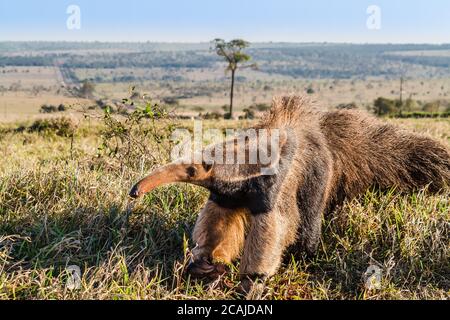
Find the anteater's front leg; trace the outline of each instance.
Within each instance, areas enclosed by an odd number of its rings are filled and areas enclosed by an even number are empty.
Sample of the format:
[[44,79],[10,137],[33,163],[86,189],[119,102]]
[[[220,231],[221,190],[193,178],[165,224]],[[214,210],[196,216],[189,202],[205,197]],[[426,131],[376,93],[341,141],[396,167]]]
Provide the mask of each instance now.
[[247,291],[252,280],[259,278],[266,278],[275,274],[280,265],[284,251],[291,241],[288,240],[289,234],[287,228],[289,222],[286,217],[282,216],[278,210],[267,213],[252,216],[248,235],[245,242],[244,251],[241,259],[240,272],[244,290]]
[[193,260],[188,268],[188,272],[195,277],[200,277],[215,278],[225,272],[225,266],[229,264],[238,257],[242,249],[244,243],[245,233],[248,217],[248,212],[244,209],[230,209],[222,208],[212,201],[208,201],[198,218],[193,233],[193,239],[197,246],[193,250]]

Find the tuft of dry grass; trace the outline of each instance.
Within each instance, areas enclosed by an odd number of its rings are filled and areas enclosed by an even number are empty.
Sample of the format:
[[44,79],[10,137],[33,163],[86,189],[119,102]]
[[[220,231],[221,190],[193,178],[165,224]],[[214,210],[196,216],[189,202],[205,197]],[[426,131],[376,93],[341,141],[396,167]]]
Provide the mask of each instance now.
[[[239,282],[236,270],[219,281],[210,283],[186,279],[182,274],[189,257],[190,237],[197,214],[207,198],[207,191],[188,185],[174,185],[161,188],[135,203],[129,203],[127,194],[131,185],[156,163],[136,167],[117,166],[106,156],[98,156],[98,148],[102,143],[100,134],[104,129],[100,124],[84,122],[78,126],[73,139],[56,135],[2,130],[0,134],[0,285],[0,299],[234,299]],[[384,193],[371,190],[363,196],[348,203],[339,211],[324,220],[324,231],[320,250],[315,258],[288,254],[279,273],[265,283],[261,298],[268,299],[448,299],[450,294],[450,189],[436,195],[428,194],[425,190],[409,195],[392,191]],[[364,285],[363,274],[370,265],[376,265],[382,270],[381,289],[367,290]],[[449,122],[427,120],[426,130],[442,141],[448,141]],[[81,270],[81,284],[77,290],[67,286],[68,275],[67,266],[79,266]],[[419,121],[415,120],[406,125],[422,128]]]

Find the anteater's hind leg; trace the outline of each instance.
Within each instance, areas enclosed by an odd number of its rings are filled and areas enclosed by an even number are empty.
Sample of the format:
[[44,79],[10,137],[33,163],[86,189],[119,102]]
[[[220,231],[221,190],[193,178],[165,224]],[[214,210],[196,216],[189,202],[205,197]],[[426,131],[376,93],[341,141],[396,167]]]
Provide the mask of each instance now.
[[188,272],[195,277],[200,277],[215,278],[225,272],[225,267],[238,257],[243,247],[248,216],[247,212],[243,209],[228,209],[220,207],[212,201],[208,202],[198,217],[193,234],[193,239],[197,246],[193,250],[193,260],[188,268]]

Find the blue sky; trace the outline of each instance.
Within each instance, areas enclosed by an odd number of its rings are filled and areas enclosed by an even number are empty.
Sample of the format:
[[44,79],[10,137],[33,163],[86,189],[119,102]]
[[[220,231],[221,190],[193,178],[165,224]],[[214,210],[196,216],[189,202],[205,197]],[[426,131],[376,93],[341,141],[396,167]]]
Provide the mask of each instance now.
[[[80,40],[121,41],[148,41],[189,42],[208,41],[217,37],[228,39],[233,38],[244,38],[250,41],[333,42],[381,43],[450,43],[450,1],[446,0],[342,0],[338,1],[312,0],[260,0],[256,1],[240,0],[128,0],[124,1],[110,0],[38,0],[0,0],[0,40],[59,40],[76,41]],[[79,5],[81,12],[81,30],[68,30],[65,23],[69,16],[66,12],[68,5]],[[366,12],[369,5],[377,5],[381,10],[381,30],[369,30],[365,24],[369,16]]]

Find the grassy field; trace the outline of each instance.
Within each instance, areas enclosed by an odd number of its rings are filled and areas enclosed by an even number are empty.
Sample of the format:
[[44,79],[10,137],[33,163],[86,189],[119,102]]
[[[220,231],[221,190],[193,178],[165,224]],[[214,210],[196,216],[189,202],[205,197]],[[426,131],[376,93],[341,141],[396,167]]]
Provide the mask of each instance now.
[[[334,107],[340,104],[353,102],[363,108],[371,106],[374,100],[381,96],[396,99],[400,96],[400,79],[369,78],[365,79],[316,79],[312,80],[304,79],[294,79],[288,76],[272,75],[252,70],[243,70],[238,74],[246,80],[236,82],[235,103],[238,111],[258,103],[270,104],[273,95],[279,95],[306,92],[308,88],[313,90],[313,98],[321,102],[324,107]],[[225,74],[221,65],[213,69],[178,69],[170,72],[170,77],[180,77],[179,81],[164,80],[164,76],[168,74],[167,70],[157,69],[144,69],[140,68],[130,69],[99,70],[95,69],[77,69],[76,73],[80,79],[89,79],[99,74],[107,79],[113,76],[118,77],[132,74],[139,77],[144,75],[155,80],[143,80],[139,82],[106,82],[97,84],[96,91],[98,96],[118,99],[126,95],[129,90],[130,85],[134,85],[139,92],[151,93],[152,97],[159,99],[181,96],[186,92],[188,97],[182,97],[178,99],[180,105],[189,110],[202,107],[207,111],[220,110],[222,106],[229,104],[229,77]],[[437,100],[448,100],[450,96],[450,78],[424,79],[416,78],[405,80],[403,87],[403,97],[426,102]]]
[[[177,111],[194,115],[215,111],[223,112],[222,107],[229,104],[229,75],[225,75],[223,65],[219,63],[212,68],[178,68],[174,69],[154,68],[73,68],[78,79],[94,79],[95,90],[93,99],[83,99],[72,95],[62,86],[63,80],[57,67],[0,67],[0,122],[10,122],[25,118],[32,119],[39,114],[40,107],[44,104],[57,105],[61,103],[74,106],[95,104],[94,100],[100,99],[108,101],[115,100],[119,101],[129,93],[130,87],[135,86],[138,93],[148,95],[157,100],[161,101],[168,97],[174,98],[178,102]],[[314,79],[294,78],[286,75],[272,74],[251,70],[242,70],[239,74],[240,80],[236,82],[235,93],[235,110],[239,112],[255,104],[270,104],[273,95],[300,93],[312,90],[311,96],[327,108],[333,108],[339,105],[353,102],[359,107],[364,109],[371,108],[374,100],[379,97],[397,99],[400,95],[400,80],[377,77],[368,77],[364,79]],[[443,111],[447,110],[450,94],[450,77],[428,79],[419,77],[405,80],[403,84],[403,99],[410,98],[421,103],[436,101],[446,101],[440,105]],[[128,75],[140,80],[120,80]],[[95,81],[98,76],[103,81]]]
[[0,122],[13,122],[21,120],[28,120],[33,119],[39,116],[40,107],[45,104],[50,105],[55,105],[64,104],[68,106],[78,106],[93,103],[87,99],[78,98],[71,95],[65,90],[62,87],[61,77],[57,68],[51,67],[4,67],[0,69]]
[[[132,204],[127,197],[130,186],[146,172],[164,161],[166,145],[147,144],[144,152],[127,153],[119,159],[110,155],[101,148],[108,131],[103,120],[85,118],[63,132],[28,132],[29,122],[2,124],[0,132],[0,286],[0,299],[234,299],[239,282],[236,270],[219,281],[208,283],[186,279],[183,274],[193,244],[189,239],[197,214],[207,198],[207,192],[199,188],[182,184],[163,187]],[[266,283],[261,298],[268,299],[448,299],[450,295],[450,216],[449,189],[433,196],[423,191],[408,195],[371,191],[345,205],[342,209],[323,221],[324,231],[318,255],[313,258],[287,256],[280,272]],[[450,146],[450,120],[391,120],[399,125],[427,133]],[[381,288],[367,291],[362,277],[371,264],[382,269]],[[81,286],[76,290],[67,285],[68,273],[65,268],[75,265],[81,268]],[[243,123],[222,121],[220,127],[241,126]]]

